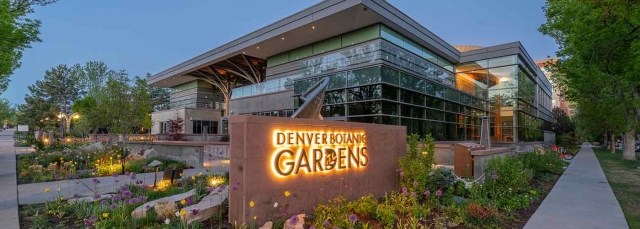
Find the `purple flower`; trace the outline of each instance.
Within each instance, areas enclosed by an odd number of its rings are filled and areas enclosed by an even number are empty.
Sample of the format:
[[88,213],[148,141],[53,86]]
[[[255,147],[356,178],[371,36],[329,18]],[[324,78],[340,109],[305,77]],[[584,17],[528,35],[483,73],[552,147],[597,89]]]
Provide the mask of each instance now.
[[142,165],[142,170],[145,171],[146,171],[147,167],[145,164],[143,167]]
[[74,194],[73,197],[74,198],[78,198],[80,196],[78,194]]
[[296,216],[298,215],[294,215],[290,218],[289,223],[292,227],[293,226],[297,225],[299,221],[298,217]]
[[408,191],[406,187],[403,187],[402,190],[402,195],[405,195],[405,197],[408,193]]
[[100,194],[96,194],[93,196],[94,200],[97,200],[101,198],[101,195]]
[[58,174],[57,174],[54,176],[55,180],[60,180],[63,178]]
[[85,221],[84,223],[85,227],[90,227],[94,224],[93,223],[89,221]]
[[414,181],[413,183],[413,187],[417,187],[419,185],[417,181]]
[[237,180],[236,185],[240,185],[241,183],[242,182],[238,181]]
[[130,179],[135,180],[136,178],[136,174],[133,172],[131,172],[130,175]]
[[424,193],[424,195],[429,196],[431,194],[430,190],[426,190]]
[[89,220],[90,222],[94,222],[99,218],[97,216],[93,215],[91,216],[90,216]]
[[351,214],[348,218],[349,221],[352,222],[356,222],[358,219],[356,215],[355,214]]
[[199,209],[192,209],[191,212],[192,215],[197,215],[199,211]]
[[138,199],[139,202],[145,202],[147,199],[147,197],[145,196],[139,196]]
[[125,185],[123,185],[119,187],[120,192],[128,191],[128,187]]
[[119,176],[118,175],[117,173],[113,173],[112,176],[113,177],[115,178]]
[[193,204],[193,201],[191,197],[188,197],[186,200],[187,207],[188,206]]
[[101,203],[101,205],[107,205],[108,204],[107,200],[102,200]]
[[118,194],[114,194],[116,195],[112,196],[112,201],[115,201],[113,202],[121,200],[121,196]]
[[94,184],[99,184],[100,182],[101,181],[96,178],[93,178],[92,181]]
[[416,195],[416,193],[415,192],[411,192],[410,196],[411,195],[413,197],[417,196]]
[[210,192],[212,192],[217,188],[213,187],[207,187],[207,190]]
[[122,195],[123,198],[130,198],[132,196],[132,192],[131,192],[127,190],[123,192]]
[[117,179],[115,179],[115,183],[118,183],[120,181]]
[[317,229],[313,226],[312,226],[308,229]]
[[143,184],[143,181],[141,180],[137,180],[134,182],[138,185]]
[[495,170],[494,169],[491,173],[491,177],[493,180],[497,180],[498,178],[498,176]]
[[213,156],[210,152],[208,155],[209,158],[213,157]]
[[129,171],[126,171],[124,175],[127,176],[129,176]]
[[150,205],[146,205],[145,208],[146,210],[150,209],[151,206]]
[[441,195],[442,197],[442,190],[438,189],[436,192],[436,196],[440,197]]
[[111,203],[110,209],[112,210],[116,208],[117,206],[114,202],[112,205]]
[[330,225],[329,221],[325,221],[323,224],[324,227],[329,227]]

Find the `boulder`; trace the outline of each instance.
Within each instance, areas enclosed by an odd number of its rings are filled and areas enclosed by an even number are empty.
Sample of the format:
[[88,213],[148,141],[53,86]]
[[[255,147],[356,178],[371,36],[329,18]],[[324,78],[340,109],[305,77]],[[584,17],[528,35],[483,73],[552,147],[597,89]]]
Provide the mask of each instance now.
[[153,168],[158,166],[162,164],[163,164],[163,163],[157,160],[155,160],[153,161],[146,166]]
[[[196,221],[200,222],[208,219],[212,217],[216,214],[218,214],[220,206],[227,197],[227,192],[226,188],[221,192],[213,191],[203,198],[199,203],[183,208],[187,213],[184,217],[181,215],[181,219],[186,221],[188,225],[189,224]],[[198,212],[195,215],[191,212],[196,208]]]
[[[166,202],[160,202],[155,205],[154,208],[155,211],[159,217],[164,219],[172,217],[177,210],[176,202],[172,201],[168,201]],[[146,204],[145,207],[147,206]],[[146,215],[146,210],[145,213]]]
[[158,156],[154,149],[149,149],[145,150],[143,149],[131,154],[127,156],[127,160],[134,161],[139,160],[143,160],[151,157]]
[[274,224],[270,221],[267,222],[261,227],[258,229],[272,229],[273,225]]
[[[131,213],[132,218],[142,218],[146,217],[146,214],[149,209],[153,207],[158,214],[161,215],[158,210],[155,206],[162,203],[163,206],[160,207],[160,211],[161,210],[171,207],[167,203],[171,202],[175,205],[175,202],[185,199],[195,194],[195,189],[193,189],[184,193],[171,196],[159,199],[145,203],[135,209]],[[171,217],[177,211],[174,205],[172,212],[169,213]]]
[[305,214],[300,214],[296,216],[298,218],[298,222],[295,224],[291,224],[291,219],[287,219],[284,224],[284,229],[304,229],[304,220]]

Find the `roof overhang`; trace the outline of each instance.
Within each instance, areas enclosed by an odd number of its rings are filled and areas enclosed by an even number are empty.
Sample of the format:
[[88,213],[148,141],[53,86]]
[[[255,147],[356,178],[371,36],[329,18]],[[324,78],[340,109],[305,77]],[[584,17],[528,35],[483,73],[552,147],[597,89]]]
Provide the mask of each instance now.
[[326,0],[230,42],[156,74],[148,79],[148,84],[166,87],[172,87],[197,79],[186,74],[241,54],[263,59],[299,47],[376,23],[383,23],[431,50],[446,59],[454,63],[459,63],[460,53],[452,46],[388,3],[383,0]]

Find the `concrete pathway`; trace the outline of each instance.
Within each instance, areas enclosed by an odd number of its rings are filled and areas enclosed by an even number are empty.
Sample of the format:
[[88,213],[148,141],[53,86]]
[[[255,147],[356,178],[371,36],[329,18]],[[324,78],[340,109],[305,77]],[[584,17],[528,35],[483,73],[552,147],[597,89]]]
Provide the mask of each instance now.
[[593,151],[590,146],[585,144],[582,147],[578,155],[573,158],[572,162],[540,206],[524,227],[526,229],[553,228],[574,229],[586,229],[593,228],[603,229],[607,228],[616,229],[624,229],[629,228],[620,206],[614,195],[610,186]]
[[1,228],[14,229],[19,229],[19,217],[18,213],[17,190],[16,169],[15,150],[13,146],[13,130],[5,130],[0,133],[0,222]]

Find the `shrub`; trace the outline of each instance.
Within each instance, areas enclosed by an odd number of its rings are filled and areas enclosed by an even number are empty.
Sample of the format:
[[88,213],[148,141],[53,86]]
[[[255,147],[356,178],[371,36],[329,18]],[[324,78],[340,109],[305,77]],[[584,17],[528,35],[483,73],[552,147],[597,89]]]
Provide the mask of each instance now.
[[428,176],[427,190],[435,191],[436,190],[440,190],[445,191],[452,187],[456,184],[456,180],[454,175],[454,171],[451,169],[442,167],[432,171]]
[[407,154],[399,159],[399,167],[398,171],[401,177],[401,184],[403,188],[406,188],[410,191],[418,193],[423,193],[428,182],[428,175],[434,163],[433,154],[435,145],[435,141],[430,135],[426,135],[424,139],[420,139],[419,135],[413,134],[407,137],[408,149]]
[[544,174],[554,174],[558,175],[563,172],[563,168],[565,164],[556,154],[548,152],[543,154],[533,153],[529,153],[521,154],[518,158],[523,164],[525,168],[532,169],[536,176],[540,176]]
[[507,157],[497,157],[490,160],[487,164],[487,169],[485,175],[485,183],[484,187],[490,198],[495,199],[513,195],[519,192],[527,189],[532,173],[530,169],[525,169],[523,162],[514,157],[505,156]]
[[500,216],[499,212],[497,208],[491,205],[484,205],[477,202],[473,202],[466,207],[467,222],[477,226],[484,225],[491,225],[496,224]]

